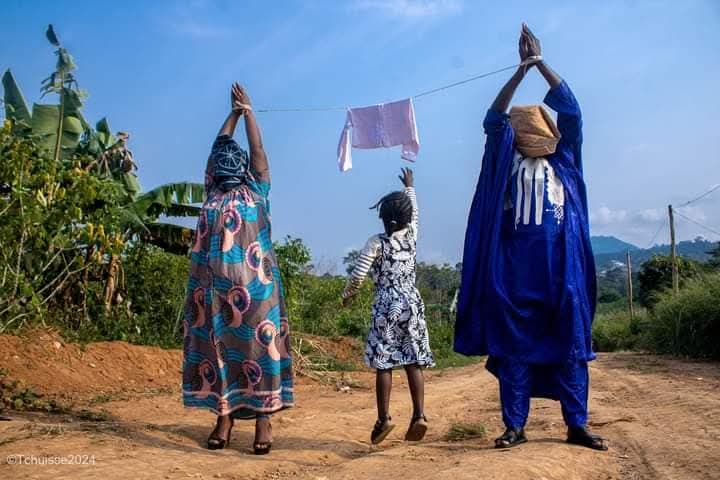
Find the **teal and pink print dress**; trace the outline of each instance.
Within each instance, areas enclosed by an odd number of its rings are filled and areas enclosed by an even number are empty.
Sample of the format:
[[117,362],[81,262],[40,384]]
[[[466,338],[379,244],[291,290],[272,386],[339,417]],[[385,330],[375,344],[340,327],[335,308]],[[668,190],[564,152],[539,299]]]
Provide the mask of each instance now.
[[268,414],[293,406],[293,379],[289,327],[279,269],[272,245],[268,195],[270,186],[268,173],[250,172],[247,153],[229,136],[220,135],[213,145],[206,172],[207,197],[199,216],[191,258],[191,267],[184,322],[183,402],[185,406],[209,409],[219,415],[231,414],[235,418],[253,418],[258,414]]

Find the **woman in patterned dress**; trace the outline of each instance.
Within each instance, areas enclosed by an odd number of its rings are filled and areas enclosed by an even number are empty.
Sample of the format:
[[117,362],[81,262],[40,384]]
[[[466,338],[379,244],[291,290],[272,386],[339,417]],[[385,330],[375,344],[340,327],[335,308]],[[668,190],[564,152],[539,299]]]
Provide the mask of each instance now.
[[371,272],[376,288],[375,299],[372,310],[372,323],[365,352],[365,361],[368,366],[376,369],[376,388],[378,419],[371,434],[371,443],[377,444],[384,440],[394,427],[389,414],[389,405],[392,382],[392,368],[404,366],[408,379],[413,405],[413,414],[405,439],[411,441],[421,441],[427,430],[427,420],[424,414],[424,381],[421,367],[434,366],[424,314],[424,304],[415,284],[416,245],[418,225],[418,213],[414,188],[413,174],[410,169],[404,169],[400,178],[405,187],[405,192],[394,192],[382,198],[374,208],[379,208],[379,215],[383,222],[385,233],[372,236],[367,242],[359,257],[343,294],[343,304],[347,305],[351,297],[356,294],[365,276]]
[[[256,419],[254,450],[256,454],[269,453],[272,442],[270,414],[293,405],[293,384],[289,329],[278,265],[272,246],[268,195],[270,187],[269,166],[249,97],[242,87],[234,83],[231,94],[232,109],[213,144],[206,170],[206,199],[199,216],[193,249],[184,325],[183,397],[185,406],[209,409],[218,416],[216,426],[208,439],[208,449],[222,449],[229,443],[234,419]],[[250,155],[232,139],[238,120],[244,115]]]

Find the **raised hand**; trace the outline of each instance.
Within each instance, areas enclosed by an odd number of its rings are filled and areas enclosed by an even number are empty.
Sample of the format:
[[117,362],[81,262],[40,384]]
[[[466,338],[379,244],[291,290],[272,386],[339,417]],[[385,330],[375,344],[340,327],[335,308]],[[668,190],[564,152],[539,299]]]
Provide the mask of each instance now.
[[251,101],[245,89],[236,82],[232,84],[231,95],[231,107],[232,111],[241,115],[248,111],[252,110],[252,106]]
[[522,61],[528,57],[537,56],[541,56],[541,47],[539,39],[533,34],[526,23],[522,23],[521,42],[522,43],[524,39],[527,56],[523,58],[521,54]]
[[402,174],[398,177],[406,188],[414,187],[414,178],[412,170],[409,168],[402,168],[401,170]]

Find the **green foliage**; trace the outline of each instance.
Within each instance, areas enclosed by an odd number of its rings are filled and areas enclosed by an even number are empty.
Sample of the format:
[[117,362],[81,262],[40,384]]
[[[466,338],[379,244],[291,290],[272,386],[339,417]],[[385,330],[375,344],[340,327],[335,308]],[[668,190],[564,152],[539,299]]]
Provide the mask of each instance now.
[[25,128],[29,128],[31,121],[31,116],[24,97],[11,71],[8,68],[3,75],[2,80],[4,94],[3,99],[6,111],[6,118],[13,120],[16,125],[21,125]]
[[447,264],[440,265],[430,264],[419,262],[417,265],[417,286],[426,304],[431,307],[435,305],[440,305],[449,306],[453,299],[456,291],[459,287],[460,283],[460,264],[455,265],[454,267]]
[[711,257],[708,262],[708,268],[712,270],[720,270],[720,241],[714,248],[707,252]]
[[[370,280],[366,280],[347,308],[342,308],[341,299],[347,278],[327,275],[319,276],[312,274],[310,250],[299,239],[287,237],[283,243],[276,243],[274,247],[286,287],[287,294],[286,299],[291,323],[296,331],[325,336],[350,336],[365,340],[369,330],[372,304],[374,300],[374,286]],[[426,304],[426,316],[432,349],[439,367],[464,365],[477,360],[456,354],[453,350],[454,319],[449,307],[459,282],[459,267],[441,266],[420,263],[418,267],[418,285]],[[344,259],[347,270],[351,271],[359,253],[352,250]]]
[[[656,255],[643,264],[638,276],[639,292],[639,299],[642,305],[648,308],[652,308],[657,301],[660,294],[664,291],[672,288],[672,263],[669,256]],[[700,270],[699,264],[695,261],[679,257],[677,259],[680,284],[681,288],[687,280],[693,278],[697,277]]]
[[102,319],[95,323],[101,331],[89,337],[109,338],[129,341],[133,343],[171,347],[180,345],[182,332],[181,325],[183,316],[187,281],[189,270],[189,257],[166,252],[156,246],[139,243],[130,247],[123,262],[125,278],[124,293],[126,297],[126,308],[118,311],[114,318]]
[[644,311],[637,311],[634,320],[630,318],[629,312],[621,310],[617,310],[613,312],[597,314],[593,323],[592,336],[594,350],[600,352],[607,352],[629,350],[634,350],[642,348],[644,344],[643,331],[647,322],[647,317]]
[[660,353],[668,353],[676,355],[720,359],[720,302],[720,272],[687,280],[677,295],[667,291],[660,295],[652,311],[652,317],[648,327],[648,339],[654,350]]
[[54,310],[53,319],[71,314],[80,319],[75,309],[80,305],[87,316],[88,284],[102,277],[108,255],[119,254],[124,246],[120,221],[122,212],[118,205],[122,192],[117,182],[88,174],[82,167],[89,159],[76,156],[57,163],[30,137],[13,135],[13,121],[6,121],[0,132],[0,182],[11,185],[10,195],[0,198],[0,210],[3,220],[0,224],[0,242],[4,247],[0,253],[0,331],[27,318],[44,318],[49,310]]

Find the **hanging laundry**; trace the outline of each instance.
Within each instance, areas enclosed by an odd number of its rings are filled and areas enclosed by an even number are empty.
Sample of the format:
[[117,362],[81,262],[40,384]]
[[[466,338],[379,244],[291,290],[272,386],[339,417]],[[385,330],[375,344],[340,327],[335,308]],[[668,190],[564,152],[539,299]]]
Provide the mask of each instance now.
[[411,98],[400,101],[372,106],[348,109],[346,118],[346,122],[341,135],[337,153],[339,170],[343,172],[352,168],[351,148],[357,148],[369,149],[402,145],[401,157],[406,160],[415,161],[419,148],[419,142],[413,104]]

